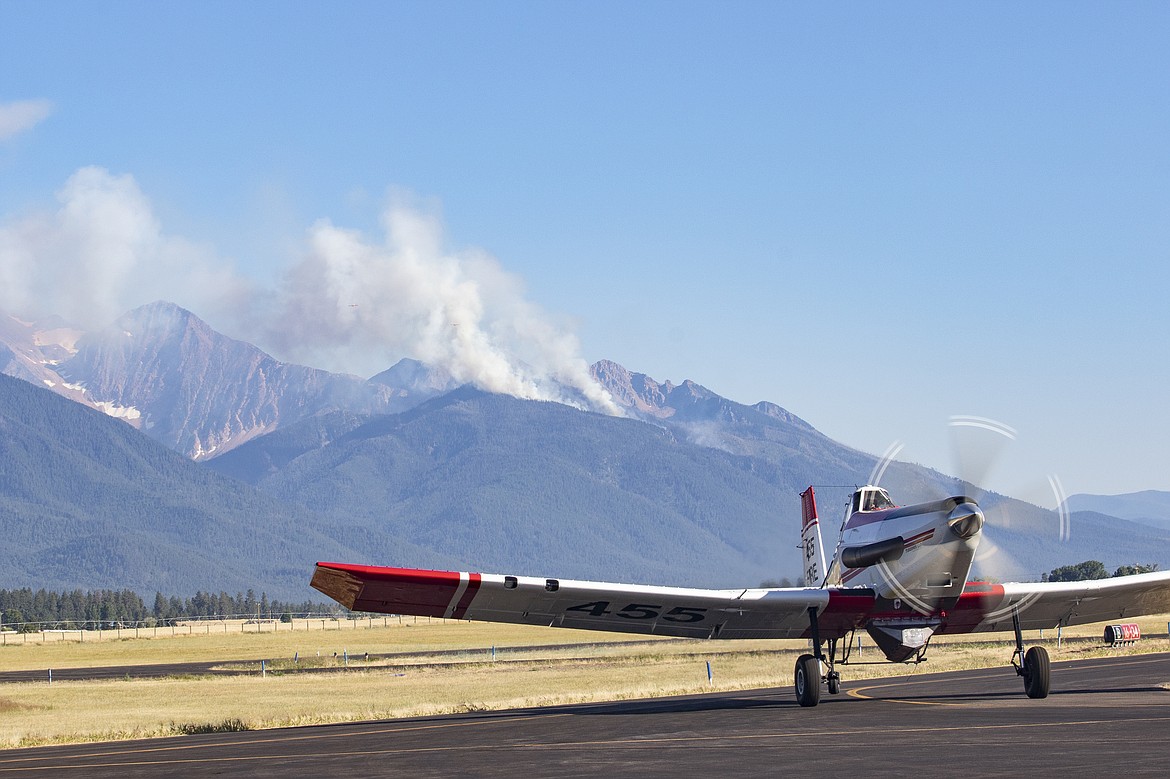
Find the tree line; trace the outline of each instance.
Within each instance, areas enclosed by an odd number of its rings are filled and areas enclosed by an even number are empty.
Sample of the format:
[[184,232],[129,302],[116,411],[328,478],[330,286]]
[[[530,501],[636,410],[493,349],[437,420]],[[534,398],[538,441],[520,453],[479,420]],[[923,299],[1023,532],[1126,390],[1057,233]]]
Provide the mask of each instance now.
[[139,594],[130,590],[108,590],[56,592],[43,589],[22,588],[10,590],[0,588],[0,620],[5,626],[24,623],[89,624],[95,627],[116,625],[122,623],[144,623],[165,624],[178,620],[206,617],[244,616],[265,619],[287,619],[296,614],[338,614],[348,611],[338,604],[307,601],[296,603],[270,599],[263,591],[258,599],[253,590],[233,595],[200,591],[188,598],[168,597],[158,591],[150,608]]
[[[1042,574],[1042,581],[1049,582],[1059,582],[1092,580],[1110,578],[1110,575],[1102,562],[1095,560],[1089,560],[1078,564],[1063,566],[1053,569],[1050,573]],[[1115,577],[1153,572],[1159,568],[1157,564],[1121,565],[1111,576]]]

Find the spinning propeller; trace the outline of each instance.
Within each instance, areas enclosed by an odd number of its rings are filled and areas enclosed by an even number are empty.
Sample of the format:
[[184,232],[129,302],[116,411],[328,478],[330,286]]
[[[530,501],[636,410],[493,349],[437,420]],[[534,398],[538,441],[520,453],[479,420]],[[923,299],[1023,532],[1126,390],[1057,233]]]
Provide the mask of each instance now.
[[[1012,498],[992,492],[985,486],[997,465],[1017,438],[1016,430],[1005,424],[985,417],[958,415],[949,418],[948,429],[955,482],[953,487],[940,489],[939,483],[923,487],[939,498],[965,494],[977,503],[986,518],[975,563],[979,575],[1002,581],[1022,574],[1035,576],[1037,565],[1020,560],[1020,543],[1010,545],[1015,552],[1009,552],[1002,541],[1013,534],[1026,533],[1030,540],[1067,542],[1070,536],[1070,526],[1065,493],[1058,477],[1050,475],[1042,482],[1027,484],[1012,490]],[[903,442],[895,441],[876,463],[869,482],[877,485],[904,448]],[[1041,508],[1039,504],[1054,500],[1056,505],[1055,511]]]

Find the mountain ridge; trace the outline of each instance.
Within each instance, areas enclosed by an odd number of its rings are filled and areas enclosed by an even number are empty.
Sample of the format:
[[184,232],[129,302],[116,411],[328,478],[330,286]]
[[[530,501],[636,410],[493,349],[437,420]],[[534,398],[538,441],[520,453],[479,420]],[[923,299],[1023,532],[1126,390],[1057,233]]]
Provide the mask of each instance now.
[[[798,572],[799,492],[810,484],[858,485],[868,479],[878,458],[834,441],[776,403],[741,404],[718,395],[695,381],[661,382],[604,359],[591,372],[626,414],[614,417],[550,402],[527,401],[454,384],[450,377],[416,360],[403,360],[369,380],[281,363],[252,345],[220,335],[191,312],[160,302],[136,309],[105,330],[70,341],[68,329],[15,321],[0,333],[10,353],[7,365],[38,365],[108,411],[136,409],[141,433],[117,421],[59,413],[79,430],[96,428],[79,439],[43,416],[42,430],[20,428],[24,420],[0,417],[0,438],[12,464],[0,474],[0,505],[8,508],[10,530],[42,567],[11,567],[12,572],[61,571],[69,559],[103,583],[141,557],[133,549],[180,560],[183,577],[199,576],[190,559],[232,581],[255,574],[254,589],[297,588],[306,545],[340,559],[407,566],[506,571],[684,585],[747,586]],[[1011,569],[1033,577],[1084,553],[1115,565],[1152,562],[1129,557],[1153,549],[1170,563],[1170,543],[1156,528],[1117,524],[1112,535],[1101,516],[1074,512],[1071,541],[1061,541],[1055,513],[992,494],[981,500]],[[931,469],[894,462],[881,480],[903,504],[963,493],[969,486]],[[194,475],[160,475],[151,456],[125,455],[129,434],[165,439],[202,457],[185,465],[232,477],[211,486]],[[263,559],[246,563],[229,544],[220,563],[178,531],[200,532],[217,543],[248,526],[240,505],[261,520],[246,551]],[[833,528],[844,499],[825,487],[821,514]],[[182,527],[156,527],[141,520],[151,506],[162,506]],[[144,575],[168,582],[166,569],[144,562]],[[105,424],[122,425],[110,444]],[[40,477],[30,446],[45,460]],[[71,470],[84,477],[68,487]],[[94,491],[102,483],[116,499]]]
[[1069,497],[1065,504],[1070,511],[1088,511],[1111,516],[1165,530],[1170,530],[1170,491],[1146,490],[1137,492],[1113,495],[1076,494]]
[[317,555],[354,556],[361,552],[341,542],[334,522],[222,476],[170,450],[119,421],[20,380],[0,374],[0,530],[7,542],[0,551],[0,585],[61,589],[128,588],[143,593],[264,589],[273,596],[305,597],[307,576]]

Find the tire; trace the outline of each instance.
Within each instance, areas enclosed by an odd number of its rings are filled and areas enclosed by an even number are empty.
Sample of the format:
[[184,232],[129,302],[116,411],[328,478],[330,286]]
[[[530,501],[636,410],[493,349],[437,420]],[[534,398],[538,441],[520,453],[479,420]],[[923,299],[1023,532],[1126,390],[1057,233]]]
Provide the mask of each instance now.
[[841,685],[840,679],[834,671],[828,676],[827,685],[828,692],[833,695],[836,695],[840,693]]
[[1026,654],[1023,662],[1025,691],[1029,698],[1042,699],[1048,696],[1050,688],[1050,660],[1046,649],[1042,647],[1031,647]]
[[806,654],[800,656],[796,663],[794,674],[794,683],[796,698],[801,707],[813,707],[818,704],[820,695],[820,664],[816,657]]

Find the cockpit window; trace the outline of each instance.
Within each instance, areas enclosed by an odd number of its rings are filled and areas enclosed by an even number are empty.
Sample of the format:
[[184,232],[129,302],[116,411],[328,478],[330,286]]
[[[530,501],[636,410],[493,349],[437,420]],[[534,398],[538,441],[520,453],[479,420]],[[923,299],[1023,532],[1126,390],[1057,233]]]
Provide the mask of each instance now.
[[863,497],[862,511],[875,511],[893,508],[894,504],[884,492],[879,490],[872,490],[866,492]]

